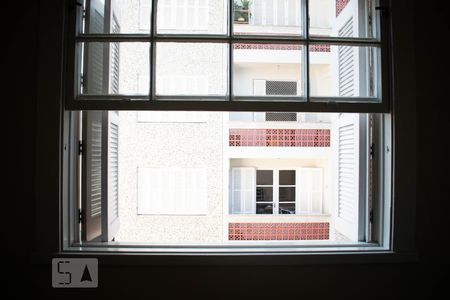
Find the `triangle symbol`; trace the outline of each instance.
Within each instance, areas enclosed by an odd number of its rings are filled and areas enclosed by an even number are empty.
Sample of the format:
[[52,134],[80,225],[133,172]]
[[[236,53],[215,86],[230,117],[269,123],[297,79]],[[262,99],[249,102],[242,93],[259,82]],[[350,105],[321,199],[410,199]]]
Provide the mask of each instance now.
[[84,281],[88,281],[92,282],[92,279],[88,269],[87,265],[86,265],[83,272],[82,277],[80,281],[82,282]]

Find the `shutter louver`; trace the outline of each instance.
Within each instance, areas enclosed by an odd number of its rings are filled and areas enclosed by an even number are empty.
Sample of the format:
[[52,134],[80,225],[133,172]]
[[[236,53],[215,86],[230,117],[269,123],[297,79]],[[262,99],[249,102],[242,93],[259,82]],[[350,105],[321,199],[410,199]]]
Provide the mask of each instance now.
[[230,213],[235,214],[255,214],[256,208],[256,172],[255,168],[231,168],[231,176]]
[[83,158],[83,177],[85,184],[83,187],[83,204],[82,241],[92,241],[100,237],[102,232],[102,219],[103,209],[102,205],[103,193],[103,172],[102,168],[103,164],[103,137],[102,112],[83,112],[83,143],[85,146]]
[[322,214],[323,198],[323,186],[322,177],[323,172],[321,168],[301,168],[297,170],[296,182],[297,194],[298,196],[297,201],[298,213],[303,214]]
[[358,222],[360,194],[359,187],[359,153],[360,149],[359,124],[359,114],[342,114],[337,122],[336,134],[337,134],[337,181],[336,228],[338,231],[354,241],[358,240]]
[[[119,93],[119,83],[120,61],[120,44],[116,42],[112,43],[111,44],[111,89],[111,93],[115,94]],[[116,34],[120,33],[120,28],[119,24],[115,15],[113,15],[112,22],[112,32]]]
[[[339,96],[355,96],[355,68],[354,64],[355,62],[354,47],[348,46],[338,46],[339,75]],[[350,18],[343,26],[339,31],[339,37],[353,37],[353,18]]]
[[105,213],[103,217],[103,227],[102,234],[103,236],[102,241],[112,241],[119,228],[120,224],[119,213],[119,115],[117,111],[103,112],[103,123],[105,135],[107,138],[104,143],[108,146],[104,148],[105,153],[104,154],[105,161],[103,163],[106,169],[106,186],[105,188],[106,192],[103,198],[105,210]]

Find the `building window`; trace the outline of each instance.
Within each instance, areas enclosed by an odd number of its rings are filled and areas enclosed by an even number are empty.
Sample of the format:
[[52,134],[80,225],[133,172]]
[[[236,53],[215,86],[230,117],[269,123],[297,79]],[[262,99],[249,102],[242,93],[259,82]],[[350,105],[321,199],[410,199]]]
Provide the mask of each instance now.
[[[235,214],[267,214],[282,215],[287,214],[291,215],[300,214],[322,214],[323,191],[322,168],[310,168],[282,169],[267,170],[252,168],[234,167],[231,171],[231,200],[230,213]],[[255,206],[255,210],[247,209],[251,206]],[[249,193],[253,186],[255,193]],[[256,176],[256,181],[251,180]]]
[[158,27],[160,32],[165,32],[173,30],[186,31],[204,31],[208,29],[209,7],[209,1],[195,0],[160,0],[158,4]]
[[138,168],[138,190],[137,213],[140,215],[207,215],[206,189],[207,185],[206,170],[201,168]]

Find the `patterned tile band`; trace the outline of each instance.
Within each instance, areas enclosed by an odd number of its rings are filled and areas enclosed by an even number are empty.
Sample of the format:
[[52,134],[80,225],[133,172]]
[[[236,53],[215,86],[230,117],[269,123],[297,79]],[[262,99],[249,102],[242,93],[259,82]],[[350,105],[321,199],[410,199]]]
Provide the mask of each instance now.
[[336,17],[339,16],[339,15],[346,6],[350,1],[351,0],[336,0]]
[[229,240],[329,240],[329,223],[325,222],[311,222],[309,223],[229,223]]
[[264,147],[330,147],[330,129],[229,129],[229,147],[245,147],[249,146]]
[[[235,44],[233,45],[233,49],[238,50],[248,50],[252,49],[259,50],[300,50],[302,49],[302,45],[283,44],[266,44],[250,43],[244,44],[246,43],[238,43],[240,44]],[[330,45],[322,44],[313,44],[315,45],[310,45],[310,51],[313,52],[330,52]]]

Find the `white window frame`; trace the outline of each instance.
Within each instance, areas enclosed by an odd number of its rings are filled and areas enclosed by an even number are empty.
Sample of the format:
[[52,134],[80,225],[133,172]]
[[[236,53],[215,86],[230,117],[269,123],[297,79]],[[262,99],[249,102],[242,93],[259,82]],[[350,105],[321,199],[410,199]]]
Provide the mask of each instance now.
[[[380,23],[379,18],[374,18],[373,25],[374,38],[346,37],[322,37],[310,36],[308,30],[308,1],[302,0],[303,32],[297,36],[281,36],[267,35],[247,36],[233,33],[233,23],[228,21],[229,28],[227,34],[209,34],[203,31],[193,32],[184,32],[180,30],[160,34],[156,26],[152,26],[150,33],[141,35],[129,34],[112,35],[108,34],[95,34],[83,33],[82,22],[76,23],[79,27],[71,40],[71,46],[75,50],[69,59],[74,61],[68,65],[67,74],[72,74],[68,81],[66,109],[73,110],[123,109],[132,110],[158,110],[169,109],[178,110],[188,103],[191,110],[236,111],[240,107],[247,111],[262,111],[343,112],[347,111],[370,112],[374,113],[379,112],[385,113],[390,111],[389,74],[389,58],[387,45],[389,40],[387,35],[380,35],[381,30],[387,31],[389,23]],[[357,46],[372,47],[376,50],[373,64],[375,83],[375,95],[370,97],[350,97],[337,95],[322,97],[310,96],[310,81],[308,68],[310,60],[308,51],[304,51],[299,57],[299,62],[303,65],[302,70],[303,78],[302,87],[303,95],[283,96],[261,96],[253,95],[247,96],[235,95],[233,84],[233,47],[234,43],[254,43],[277,44],[281,43],[306,45],[319,44],[329,44],[339,46]],[[156,44],[163,42],[223,43],[228,46],[226,62],[228,91],[225,95],[200,95],[196,98],[189,95],[157,95],[155,86],[159,75],[155,73],[156,63]],[[83,59],[82,43],[111,41],[118,42],[141,42],[151,44],[150,51],[150,86],[148,95],[124,94],[93,94],[83,93],[82,63]],[[151,20],[157,20],[158,6],[153,2]],[[370,11],[374,14],[380,14],[374,8],[378,1],[383,2],[387,0],[374,0]],[[82,10],[75,10],[76,18],[80,18]],[[227,19],[232,21],[232,15],[228,8]],[[339,103],[339,105],[326,105],[326,103]],[[129,100],[145,100],[143,101],[127,101]],[[170,13],[175,14],[174,9]]]

